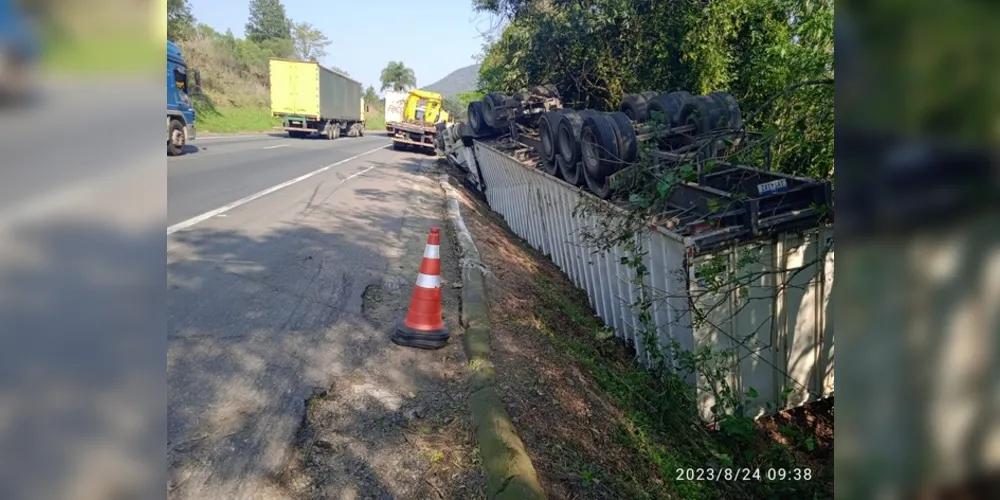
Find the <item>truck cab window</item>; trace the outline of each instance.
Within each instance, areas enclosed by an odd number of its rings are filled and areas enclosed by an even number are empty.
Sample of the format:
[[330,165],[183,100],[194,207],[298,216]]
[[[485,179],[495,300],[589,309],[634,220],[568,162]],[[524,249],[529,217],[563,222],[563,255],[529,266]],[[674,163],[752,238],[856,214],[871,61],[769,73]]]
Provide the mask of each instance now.
[[415,120],[420,121],[424,120],[428,105],[428,101],[426,99],[422,99],[418,101],[414,116]]
[[175,86],[182,92],[187,92],[188,87],[187,82],[187,72],[182,68],[178,67],[173,70]]

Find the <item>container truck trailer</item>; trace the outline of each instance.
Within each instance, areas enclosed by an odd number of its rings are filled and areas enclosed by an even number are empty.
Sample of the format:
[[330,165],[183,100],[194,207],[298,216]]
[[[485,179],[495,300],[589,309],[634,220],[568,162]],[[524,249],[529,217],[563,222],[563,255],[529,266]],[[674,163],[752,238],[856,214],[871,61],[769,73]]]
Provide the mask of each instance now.
[[271,106],[272,116],[283,118],[283,128],[290,137],[302,138],[316,133],[331,140],[344,135],[350,137],[361,137],[364,132],[364,115],[366,110],[362,94],[362,84],[340,73],[324,67],[315,62],[300,61],[272,58],[269,63]]
[[392,124],[396,122],[400,122],[404,121],[403,114],[409,92],[403,91],[396,91],[388,90],[384,93],[385,97],[384,112],[387,132],[392,132]]

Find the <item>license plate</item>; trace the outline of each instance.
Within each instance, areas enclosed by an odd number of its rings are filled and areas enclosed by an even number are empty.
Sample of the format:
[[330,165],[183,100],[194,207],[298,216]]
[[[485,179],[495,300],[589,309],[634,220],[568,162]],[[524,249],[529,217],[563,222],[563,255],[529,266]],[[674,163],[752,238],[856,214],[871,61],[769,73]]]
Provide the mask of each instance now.
[[770,182],[762,183],[757,185],[758,191],[760,195],[770,194],[782,191],[787,190],[788,187],[787,180],[783,179],[778,179]]

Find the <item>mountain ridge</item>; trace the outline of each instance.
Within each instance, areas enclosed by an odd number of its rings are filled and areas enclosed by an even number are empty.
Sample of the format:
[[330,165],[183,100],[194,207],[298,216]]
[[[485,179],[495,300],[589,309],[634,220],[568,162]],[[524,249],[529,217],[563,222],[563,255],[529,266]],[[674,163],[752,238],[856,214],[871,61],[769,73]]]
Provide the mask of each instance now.
[[454,97],[460,94],[478,89],[478,75],[480,64],[477,63],[464,67],[455,70],[450,73],[436,82],[420,88],[425,90],[439,93],[446,97]]

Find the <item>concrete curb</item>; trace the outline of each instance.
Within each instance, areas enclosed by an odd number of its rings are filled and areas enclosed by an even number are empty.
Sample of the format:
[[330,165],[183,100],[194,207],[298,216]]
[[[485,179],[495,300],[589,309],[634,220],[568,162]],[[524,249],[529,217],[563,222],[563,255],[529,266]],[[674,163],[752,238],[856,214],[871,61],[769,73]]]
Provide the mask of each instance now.
[[464,346],[472,373],[469,402],[486,480],[487,498],[499,500],[525,500],[546,499],[545,495],[523,443],[517,435],[508,413],[495,388],[495,371],[490,360],[490,323],[485,278],[489,272],[482,260],[460,212],[457,192],[450,184],[447,175],[441,174],[440,183],[446,195],[448,216],[458,240],[462,278],[461,309],[461,323],[465,327]]

